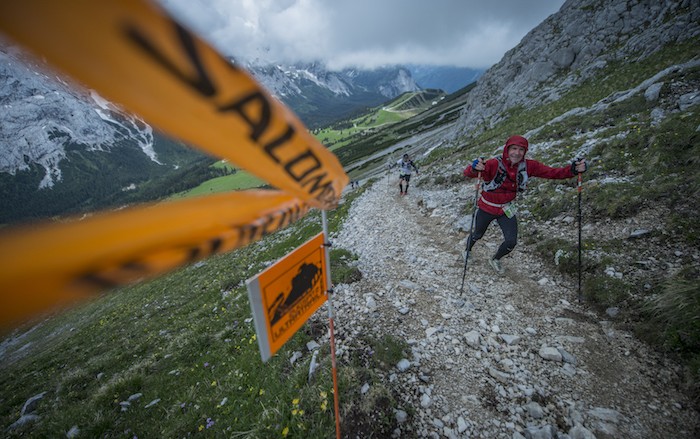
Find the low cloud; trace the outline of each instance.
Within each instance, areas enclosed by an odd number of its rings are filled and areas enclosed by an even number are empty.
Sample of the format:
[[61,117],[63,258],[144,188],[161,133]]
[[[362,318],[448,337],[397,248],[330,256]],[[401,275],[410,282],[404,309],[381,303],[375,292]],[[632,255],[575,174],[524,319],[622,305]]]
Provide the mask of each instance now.
[[436,0],[429,2],[418,0],[345,0],[335,1],[313,0],[161,0],[162,5],[180,20],[225,54],[241,59],[274,62],[322,61],[332,68],[356,67],[369,68],[394,64],[425,64],[485,68],[499,61],[505,52],[515,46],[528,32],[561,7],[565,0],[543,0],[535,2],[524,2],[520,0]]

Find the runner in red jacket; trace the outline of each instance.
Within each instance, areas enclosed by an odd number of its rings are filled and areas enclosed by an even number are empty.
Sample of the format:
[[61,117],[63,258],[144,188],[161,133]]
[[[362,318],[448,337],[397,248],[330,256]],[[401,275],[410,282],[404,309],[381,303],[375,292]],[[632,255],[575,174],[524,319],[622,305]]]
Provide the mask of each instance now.
[[517,219],[514,201],[518,192],[524,191],[529,177],[538,177],[550,179],[563,179],[570,178],[581,172],[585,172],[587,168],[585,158],[574,162],[569,166],[558,168],[549,167],[537,161],[525,158],[529,145],[526,138],[516,135],[508,138],[505,144],[502,156],[487,160],[477,159],[463,171],[465,177],[476,178],[481,172],[481,177],[484,181],[475,216],[474,232],[470,235],[467,250],[470,251],[476,241],[482,237],[493,220],[497,221],[504,235],[504,241],[494,256],[489,261],[490,265],[501,275],[504,271],[500,259],[511,252],[517,244]]

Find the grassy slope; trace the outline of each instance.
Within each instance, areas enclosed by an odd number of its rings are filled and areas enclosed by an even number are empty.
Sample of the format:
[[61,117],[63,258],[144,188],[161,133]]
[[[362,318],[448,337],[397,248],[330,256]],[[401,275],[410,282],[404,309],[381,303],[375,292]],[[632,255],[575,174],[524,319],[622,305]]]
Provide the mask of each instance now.
[[[10,436],[57,437],[77,425],[83,437],[182,437],[201,433],[208,437],[298,437],[325,438],[334,435],[332,382],[327,344],[322,350],[317,377],[307,384],[310,356],[304,344],[327,333],[327,326],[321,318],[303,328],[266,364],[261,363],[244,281],[320,231],[320,212],[312,211],[307,217],[285,230],[243,249],[208,259],[205,263],[189,266],[157,279],[108,293],[93,302],[44,321],[28,333],[6,345],[0,375],[0,418],[3,429],[18,420],[24,401],[42,392],[48,392],[36,409],[42,420],[5,433]],[[341,395],[345,417],[362,416],[362,405],[357,402],[356,390],[371,373],[358,358],[358,363],[339,370]],[[332,271],[336,282],[350,280],[358,274],[348,263],[353,256],[338,249],[332,253]],[[336,231],[350,204],[351,199],[329,214],[329,228]],[[293,351],[304,352],[304,356],[291,365],[289,360]]]
[[173,199],[205,195],[215,193],[247,189],[256,188],[266,185],[267,183],[263,181],[243,170],[240,170],[233,174],[214,178],[206,181],[194,188],[187,191],[178,193],[169,198]]

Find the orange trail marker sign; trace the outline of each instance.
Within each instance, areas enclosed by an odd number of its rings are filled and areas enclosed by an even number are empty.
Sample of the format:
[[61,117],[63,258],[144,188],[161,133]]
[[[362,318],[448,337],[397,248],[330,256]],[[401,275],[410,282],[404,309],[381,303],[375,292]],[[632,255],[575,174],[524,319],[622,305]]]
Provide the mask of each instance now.
[[308,319],[326,300],[326,282],[327,270],[324,251],[324,234],[320,233],[247,282],[248,293],[254,320],[262,360],[267,361]]

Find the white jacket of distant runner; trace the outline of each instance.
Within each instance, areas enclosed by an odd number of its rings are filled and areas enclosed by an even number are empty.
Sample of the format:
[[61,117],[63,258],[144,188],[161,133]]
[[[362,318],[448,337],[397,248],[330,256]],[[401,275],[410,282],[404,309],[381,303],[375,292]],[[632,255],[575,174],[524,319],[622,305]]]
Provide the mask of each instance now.
[[411,175],[411,169],[415,166],[411,160],[407,161],[404,161],[403,158],[397,161],[397,165],[399,168],[399,174],[402,175]]

